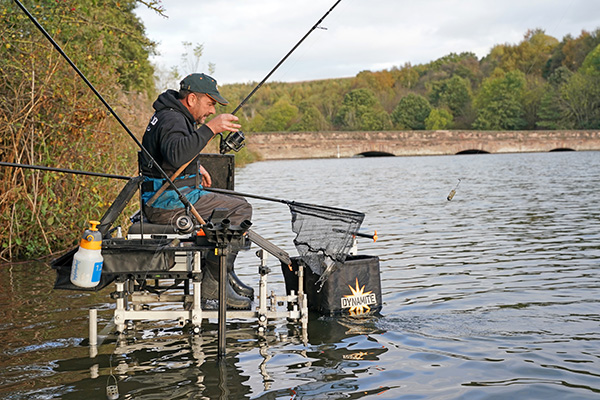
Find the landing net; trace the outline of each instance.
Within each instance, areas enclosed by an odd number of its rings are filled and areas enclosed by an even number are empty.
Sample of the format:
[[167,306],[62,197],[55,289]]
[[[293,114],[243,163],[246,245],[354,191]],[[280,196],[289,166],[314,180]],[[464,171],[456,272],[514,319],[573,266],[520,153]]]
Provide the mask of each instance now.
[[294,243],[301,259],[316,274],[320,276],[319,281],[322,285],[329,276],[343,264],[353,244],[353,237],[360,227],[364,219],[365,215],[359,212],[323,206],[291,202],[289,205],[292,216],[292,230],[297,234]]

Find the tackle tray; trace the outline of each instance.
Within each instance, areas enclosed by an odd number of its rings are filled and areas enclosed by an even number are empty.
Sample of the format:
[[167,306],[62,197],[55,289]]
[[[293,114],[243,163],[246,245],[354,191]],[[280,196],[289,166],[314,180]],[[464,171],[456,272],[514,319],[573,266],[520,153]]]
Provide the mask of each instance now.
[[175,265],[175,251],[180,248],[174,246],[173,240],[159,239],[107,239],[102,241],[102,255],[104,259],[102,274],[114,274],[145,273],[150,271],[157,272],[167,271]]
[[134,239],[112,238],[102,240],[102,248],[103,264],[101,278],[97,286],[90,288],[81,288],[71,283],[70,276],[73,257],[78,248],[74,248],[69,252],[51,263],[52,268],[56,270],[57,274],[54,289],[89,291],[99,291],[111,283],[118,277],[141,279],[181,279],[192,278],[195,273],[189,267],[188,258],[192,252],[211,250],[215,246],[190,243],[186,246],[180,246],[179,240],[162,238],[158,239]]

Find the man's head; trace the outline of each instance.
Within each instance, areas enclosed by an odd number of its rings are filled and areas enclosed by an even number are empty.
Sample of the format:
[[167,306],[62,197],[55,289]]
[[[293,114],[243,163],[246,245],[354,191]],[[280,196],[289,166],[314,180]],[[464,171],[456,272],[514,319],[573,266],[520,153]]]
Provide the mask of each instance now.
[[195,121],[199,123],[204,123],[207,117],[215,113],[215,106],[217,102],[223,105],[227,105],[228,101],[221,96],[217,89],[217,85],[216,80],[209,76],[201,73],[197,73],[189,75],[181,81],[181,85],[179,93],[179,98],[192,115]]
[[182,80],[180,84],[180,90],[185,90],[196,93],[202,93],[207,95],[215,101],[222,105],[227,105],[228,101],[221,96],[217,88],[217,83],[215,79],[202,73],[195,73],[189,75]]

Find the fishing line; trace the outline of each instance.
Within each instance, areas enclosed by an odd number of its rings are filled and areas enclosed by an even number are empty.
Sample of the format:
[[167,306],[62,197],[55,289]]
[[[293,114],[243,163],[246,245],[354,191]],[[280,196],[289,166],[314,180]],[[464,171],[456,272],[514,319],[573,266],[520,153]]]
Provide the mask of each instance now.
[[231,114],[235,114],[254,94],[268,79],[280,66],[300,45],[322,22],[329,14],[342,0],[337,0],[334,4],[313,26],[294,46],[276,65],[263,79],[241,102],[234,110]]
[[[558,21],[552,29],[552,31],[557,31],[558,26],[561,25],[564,18],[568,10],[572,5],[574,0],[571,0],[567,6],[567,7],[562,13]],[[524,75],[528,75],[531,71],[534,65],[537,60],[537,54],[536,56],[532,61],[527,70]],[[544,30],[544,34],[546,34],[551,37],[550,32],[545,32]]]
[[[108,400],[115,400],[119,399],[118,382],[116,378],[113,373],[112,358],[114,353],[113,351],[109,357],[109,375],[106,382],[106,394]],[[111,377],[114,381],[114,385],[109,385]],[[117,348],[117,344],[115,344],[115,352]]]

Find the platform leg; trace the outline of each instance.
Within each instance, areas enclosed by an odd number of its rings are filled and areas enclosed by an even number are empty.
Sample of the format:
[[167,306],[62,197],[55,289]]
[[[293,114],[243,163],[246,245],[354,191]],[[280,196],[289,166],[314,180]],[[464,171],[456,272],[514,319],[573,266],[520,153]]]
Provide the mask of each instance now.
[[259,273],[260,277],[259,284],[259,302],[258,313],[259,333],[265,333],[267,326],[267,275],[269,270],[266,264],[267,262],[267,252],[263,250],[259,250],[257,253],[261,260],[261,264],[259,268]]
[[92,307],[89,311],[89,345],[92,346],[97,346],[97,342],[98,338],[97,333],[97,309],[93,308]]
[[193,301],[191,313],[191,322],[193,326],[193,333],[200,333],[200,328],[202,320],[201,297],[201,281],[199,275],[201,271],[201,256],[200,252],[194,252],[192,256],[192,270],[194,274],[192,281],[193,291]]
[[308,344],[308,307],[307,296],[305,292],[302,296],[302,305],[300,309],[301,311],[302,338],[303,344],[306,345]]
[[299,264],[298,271],[298,289],[299,287],[298,296],[298,300],[301,318],[302,334],[302,339],[304,344],[306,345],[308,341],[308,306],[307,295],[304,291],[304,266]]
[[219,257],[219,291],[218,295],[219,299],[218,312],[218,357],[224,357],[226,352],[226,314],[227,306],[226,301],[227,283],[227,267],[226,263],[227,247],[216,247]]
[[116,290],[117,294],[116,305],[114,316],[114,320],[116,325],[116,329],[118,333],[123,333],[125,330],[125,310],[126,312],[124,293],[124,282],[116,282]]

